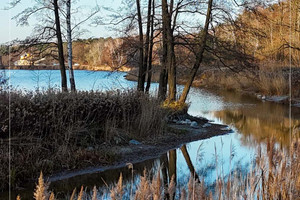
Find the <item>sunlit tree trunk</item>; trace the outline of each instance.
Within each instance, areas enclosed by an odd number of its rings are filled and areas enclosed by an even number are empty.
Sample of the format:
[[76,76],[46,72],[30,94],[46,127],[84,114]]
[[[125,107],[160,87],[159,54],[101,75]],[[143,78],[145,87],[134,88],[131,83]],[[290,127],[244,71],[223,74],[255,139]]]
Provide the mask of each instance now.
[[68,59],[69,73],[69,77],[70,81],[71,91],[74,92],[76,91],[75,82],[74,74],[72,64],[72,38],[71,21],[71,0],[67,0],[66,2],[67,12],[66,20],[67,24],[67,31],[68,49]]
[[196,60],[194,64],[190,74],[186,83],[185,84],[184,89],[180,97],[179,101],[180,103],[184,103],[186,100],[193,81],[199,68],[203,58],[203,54],[205,49],[207,36],[208,32],[209,25],[210,21],[212,6],[213,0],[209,0],[208,2],[208,6],[207,11],[205,25],[203,31],[200,32],[199,35],[201,39],[200,40],[200,48],[196,56]]
[[59,59],[60,68],[61,76],[61,81],[62,91],[66,92],[68,91],[67,84],[66,72],[65,67],[63,49],[63,45],[61,33],[61,29],[59,15],[59,9],[57,0],[53,0],[54,10],[55,18],[56,32],[58,49]]

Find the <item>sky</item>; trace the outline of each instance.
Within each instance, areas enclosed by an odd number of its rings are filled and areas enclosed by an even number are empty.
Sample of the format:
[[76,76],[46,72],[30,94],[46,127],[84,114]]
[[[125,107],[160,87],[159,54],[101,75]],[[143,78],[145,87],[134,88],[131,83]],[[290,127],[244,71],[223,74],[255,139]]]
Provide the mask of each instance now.
[[[10,0],[1,0],[0,9],[0,44],[3,44],[18,38],[19,39],[24,39],[32,34],[34,24],[38,21],[38,16],[31,17],[29,21],[29,26],[17,26],[16,21],[12,17],[21,12],[25,9],[29,7],[34,5],[36,0],[21,0],[20,4],[14,8],[9,10],[5,9],[9,4]],[[110,30],[106,27],[102,25],[96,26],[98,27],[91,26],[87,23],[83,25],[81,27],[90,31],[81,37],[85,38],[97,37],[104,37],[115,36],[116,33]],[[121,4],[121,0],[98,0],[98,4],[101,6],[110,7],[117,7]],[[86,8],[91,8],[96,4],[96,0],[77,0],[78,3],[76,5]]]

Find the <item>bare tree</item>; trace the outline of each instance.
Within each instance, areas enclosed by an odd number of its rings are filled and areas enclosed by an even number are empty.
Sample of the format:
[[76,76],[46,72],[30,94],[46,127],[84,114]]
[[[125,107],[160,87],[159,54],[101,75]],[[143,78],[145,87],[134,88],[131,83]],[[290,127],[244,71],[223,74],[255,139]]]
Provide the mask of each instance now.
[[168,84],[169,88],[168,97],[168,101],[171,102],[176,101],[176,65],[175,60],[174,41],[173,32],[171,22],[173,10],[174,2],[175,1],[171,0],[169,7],[167,0],[162,0],[162,21],[164,28],[163,28],[165,32],[165,44],[167,48],[166,59],[165,58],[166,63],[166,67],[168,71]]
[[[148,65],[147,69],[148,73],[147,75],[148,75],[147,79],[146,92],[149,92],[151,82],[152,72],[152,58],[154,42],[154,25],[155,7],[155,0],[152,0],[152,16],[151,13],[151,7],[148,6],[148,16],[151,15],[151,18],[148,18],[148,22],[150,19],[150,29],[151,27],[150,34],[150,39],[149,52]],[[149,4],[151,3],[150,0],[149,0]],[[150,13],[149,11],[150,8]]]
[[199,35],[201,38],[199,44],[200,42],[200,48],[196,56],[196,60],[192,69],[189,76],[179,100],[180,103],[184,103],[185,102],[190,89],[193,81],[199,68],[203,58],[203,54],[205,49],[208,32],[208,30],[210,22],[212,7],[213,0],[209,0],[208,3],[208,5],[206,17],[204,29],[201,31],[200,31]]
[[137,12],[138,18],[139,36],[139,66],[138,81],[138,85],[137,87],[138,91],[144,92],[144,88],[145,78],[146,69],[144,63],[144,50],[143,33],[143,29],[141,11],[140,0],[136,0]]
[[[71,91],[76,91],[74,74],[72,64],[72,40],[80,35],[84,30],[80,29],[80,25],[81,25],[89,20],[98,13],[100,9],[97,4],[93,9],[92,8],[90,13],[82,15],[79,20],[74,23],[71,22],[71,15],[75,16],[80,13],[80,8],[71,9],[71,0],[52,0],[48,1],[37,1],[36,4],[25,9],[14,17],[17,21],[18,25],[29,25],[28,20],[32,15],[41,16],[39,22],[35,26],[34,35],[31,36],[22,41],[15,41],[15,43],[19,44],[22,49],[30,48],[34,50],[37,57],[48,55],[59,61],[61,76],[61,85],[63,91],[67,91],[67,83],[65,62],[63,44],[64,40],[68,40],[68,60],[70,79]],[[22,1],[20,0],[16,0],[10,3],[12,8]],[[64,31],[68,32],[66,37]],[[66,27],[62,25],[66,23]]]
[[66,17],[67,27],[67,33],[68,51],[68,58],[69,74],[71,90],[73,92],[77,91],[76,90],[74,75],[72,63],[72,57],[73,59],[72,52],[72,37],[71,20],[71,0],[67,0],[66,3],[67,13]]
[[64,59],[63,46],[62,36],[60,23],[59,14],[59,9],[57,0],[53,0],[53,2],[55,18],[56,31],[57,41],[58,50],[60,67],[61,77],[61,82],[62,90],[66,92],[68,91],[67,85],[67,81],[65,67]]
[[167,44],[166,23],[163,23],[162,26],[162,51],[161,68],[159,82],[159,86],[158,95],[159,99],[164,100],[165,100],[167,92],[168,77],[167,62],[166,60],[167,56]]

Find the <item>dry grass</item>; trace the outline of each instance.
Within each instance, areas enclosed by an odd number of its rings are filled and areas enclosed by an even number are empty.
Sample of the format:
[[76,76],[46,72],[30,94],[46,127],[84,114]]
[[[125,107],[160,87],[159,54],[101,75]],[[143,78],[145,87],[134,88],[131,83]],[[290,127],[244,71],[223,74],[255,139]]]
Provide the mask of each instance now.
[[[196,79],[195,85],[200,86],[215,87],[228,90],[241,91],[245,91],[267,95],[288,95],[289,89],[289,84],[288,75],[284,68],[274,68],[270,67],[266,69],[261,68],[255,76],[252,74],[245,72],[235,73],[227,70],[223,72],[217,71],[210,71],[203,74]],[[299,78],[298,71],[296,69],[293,73],[292,81],[293,95],[295,97],[299,97],[300,94],[298,90],[299,86],[297,81]]]
[[[103,144],[115,145],[120,143],[127,144],[130,139],[135,139],[142,140],[146,138],[153,138],[164,133],[167,115],[167,111],[160,106],[160,102],[154,98],[137,93],[133,91],[122,92],[118,91],[100,92],[92,92],[63,93],[52,91],[37,93],[30,93],[12,92],[10,93],[3,91],[0,94],[0,140],[1,144],[0,153],[0,190],[8,186],[8,170],[9,154],[8,152],[9,144],[11,140],[11,179],[13,187],[31,180],[42,170],[47,175],[60,170],[79,168],[93,165],[94,164],[103,164],[114,161],[117,156],[103,148]],[[7,128],[10,121],[10,129]],[[9,138],[9,130],[11,134]]]
[[269,71],[264,70],[259,72],[259,82],[256,84],[258,88],[261,92],[262,94],[273,95],[286,95],[289,90],[288,89],[289,87],[287,78],[283,75],[283,72],[279,70],[280,71],[271,70],[273,71],[267,70]]
[[[261,147],[257,149],[257,156],[255,165],[246,176],[241,175],[236,172],[225,181],[222,177],[217,177],[216,186],[214,193],[206,191],[204,180],[200,182],[191,177],[187,186],[182,188],[180,194],[175,195],[176,188],[176,184],[173,176],[169,183],[163,183],[163,179],[160,174],[160,169],[158,169],[156,177],[155,175],[151,181],[145,170],[143,176],[140,177],[140,182],[133,198],[131,199],[142,200],[179,199],[182,200],[209,199],[229,200],[250,199],[255,199],[259,200],[270,199],[295,200],[300,199],[300,138],[294,138],[289,150],[285,152],[277,148],[274,140],[269,140],[267,146],[267,150],[266,154],[262,153]],[[111,199],[116,200],[120,200],[124,199],[122,173],[116,186],[111,188],[110,195]],[[42,179],[42,173],[36,188],[35,196],[40,196],[47,197],[49,193]],[[102,199],[102,197],[97,195],[97,190],[95,186],[91,194],[84,193],[83,186],[76,199]],[[74,191],[70,200],[74,200],[76,195]],[[169,185],[164,189],[165,184]]]

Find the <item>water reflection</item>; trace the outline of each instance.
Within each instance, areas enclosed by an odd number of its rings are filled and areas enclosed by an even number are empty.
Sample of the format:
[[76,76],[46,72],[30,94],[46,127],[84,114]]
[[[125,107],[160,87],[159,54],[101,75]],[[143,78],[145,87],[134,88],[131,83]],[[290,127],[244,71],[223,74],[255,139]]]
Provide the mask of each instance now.
[[[274,137],[276,141],[280,146],[285,147],[290,144],[290,131],[295,132],[299,132],[300,122],[300,109],[294,106],[292,109],[291,128],[290,126],[289,111],[288,107],[278,104],[270,102],[259,102],[255,99],[243,96],[230,93],[223,93],[224,101],[235,102],[237,96],[241,96],[239,102],[250,103],[246,106],[241,106],[237,108],[226,109],[219,111],[212,111],[212,114],[217,118],[221,119],[224,123],[233,125],[242,136],[240,141],[245,145],[250,145],[254,147],[258,144],[265,143],[266,138]],[[244,100],[241,98],[246,98]]]

